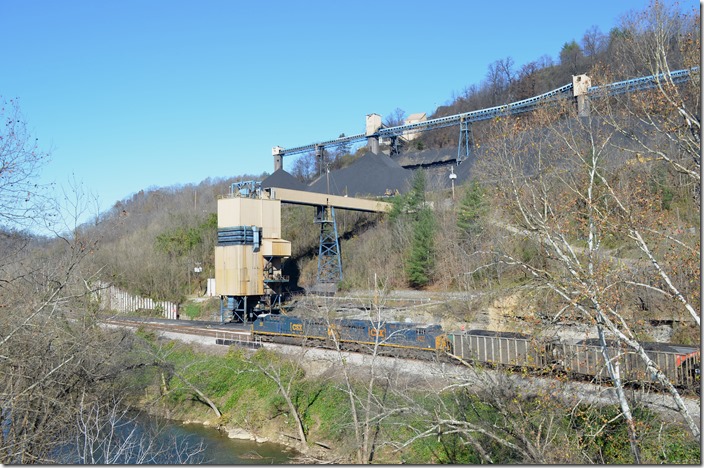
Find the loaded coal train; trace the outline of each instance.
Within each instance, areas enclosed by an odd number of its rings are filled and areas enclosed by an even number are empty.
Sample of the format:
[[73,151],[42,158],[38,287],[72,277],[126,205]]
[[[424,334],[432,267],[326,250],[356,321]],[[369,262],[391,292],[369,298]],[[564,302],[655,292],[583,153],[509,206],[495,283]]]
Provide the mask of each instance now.
[[[252,334],[261,340],[296,345],[305,344],[316,347],[339,348],[346,351],[369,352],[374,348],[379,355],[431,359],[449,354],[456,359],[475,364],[506,368],[525,369],[537,372],[559,372],[578,378],[608,380],[601,348],[597,339],[586,339],[573,343],[544,340],[527,334],[481,330],[445,332],[441,326],[402,322],[384,322],[379,325],[367,320],[349,319],[330,320],[270,314],[262,314],[252,323]],[[700,348],[686,345],[640,342],[648,355],[675,386],[698,390],[700,383]],[[622,380],[627,383],[640,384],[654,381],[654,377],[647,369],[641,358],[618,342],[607,342],[609,355],[617,358],[620,365]]]

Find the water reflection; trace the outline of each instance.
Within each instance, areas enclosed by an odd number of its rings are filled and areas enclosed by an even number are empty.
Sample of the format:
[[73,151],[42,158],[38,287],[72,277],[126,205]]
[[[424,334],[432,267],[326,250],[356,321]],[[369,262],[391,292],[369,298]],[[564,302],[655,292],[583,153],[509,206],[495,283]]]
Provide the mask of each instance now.
[[101,427],[98,431],[84,431],[73,442],[61,447],[56,454],[61,463],[74,464],[216,464],[220,465],[257,464],[287,464],[298,453],[282,445],[271,443],[258,443],[251,441],[231,439],[225,434],[216,429],[194,424],[183,425],[181,422],[152,417],[142,413],[131,413],[129,417],[122,416]]
[[180,439],[186,440],[195,447],[202,439],[204,447],[204,463],[211,464],[284,464],[289,462],[291,458],[298,454],[282,445],[271,443],[257,443],[249,441],[228,438],[227,435],[215,429],[196,424],[184,425],[171,421],[167,430]]

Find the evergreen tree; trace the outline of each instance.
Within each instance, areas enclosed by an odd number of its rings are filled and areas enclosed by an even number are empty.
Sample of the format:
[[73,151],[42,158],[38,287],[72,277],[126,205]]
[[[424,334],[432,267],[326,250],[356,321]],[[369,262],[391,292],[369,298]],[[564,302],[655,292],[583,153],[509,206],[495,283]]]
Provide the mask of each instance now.
[[[418,213],[425,203],[426,181],[425,172],[422,170],[416,170],[413,174],[411,189],[407,196],[407,208],[410,213]],[[416,215],[415,217],[416,221],[418,218]]]
[[411,183],[411,190],[404,195],[393,197],[390,201],[392,205],[392,209],[389,213],[390,220],[394,221],[403,216],[411,216],[414,221],[417,220],[417,214],[423,206],[425,202],[425,196],[426,182],[424,170],[418,170],[413,173],[413,177]]
[[488,203],[485,197],[485,190],[477,181],[471,181],[468,185],[460,202],[457,217],[457,225],[464,237],[469,237],[475,235],[479,232],[481,219],[488,211]]
[[413,235],[410,253],[409,257],[406,263],[406,272],[408,281],[411,287],[416,288],[421,288],[426,286],[431,282],[434,263],[434,241],[435,223],[432,211],[427,207],[423,207],[417,213],[416,219],[413,229]]
[[421,288],[426,286],[431,282],[434,263],[434,246],[435,224],[433,212],[426,204],[426,179],[424,170],[418,170],[413,173],[412,188],[408,195],[408,210],[413,219],[413,233],[410,252],[406,262],[406,272],[409,285],[414,288]]
[[392,201],[392,208],[390,215],[391,222],[406,221],[411,226],[412,232],[408,254],[405,260],[405,271],[408,283],[412,288],[421,288],[430,284],[435,263],[434,238],[436,226],[433,212],[426,204],[425,192],[426,188],[426,179],[424,170],[416,170],[413,175],[411,190],[403,196],[395,197]]

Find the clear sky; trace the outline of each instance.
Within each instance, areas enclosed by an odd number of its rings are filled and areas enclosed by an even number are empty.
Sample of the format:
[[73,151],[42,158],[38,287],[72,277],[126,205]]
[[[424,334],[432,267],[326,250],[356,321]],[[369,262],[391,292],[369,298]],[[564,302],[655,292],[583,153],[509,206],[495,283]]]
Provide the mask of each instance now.
[[[366,114],[377,113],[385,117],[399,107],[407,113],[430,112],[470,86],[484,81],[489,63],[511,56],[517,67],[546,55],[557,61],[563,43],[580,39],[594,25],[607,34],[625,11],[646,9],[645,0],[591,0],[587,2],[483,0],[384,1],[96,0],[0,0],[0,97],[17,98],[33,134],[52,157],[41,178],[65,186],[72,175],[97,197],[103,210],[142,189],[200,182],[206,178],[273,172],[272,146],[293,147],[363,132]],[[291,170],[294,155],[284,161],[284,168]],[[699,1],[688,0],[697,9]]]

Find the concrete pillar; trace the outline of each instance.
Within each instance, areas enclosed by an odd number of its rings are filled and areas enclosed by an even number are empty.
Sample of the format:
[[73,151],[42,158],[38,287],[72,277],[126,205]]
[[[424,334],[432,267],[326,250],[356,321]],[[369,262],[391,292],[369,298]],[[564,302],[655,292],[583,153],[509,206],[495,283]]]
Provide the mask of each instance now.
[[315,144],[315,156],[317,161],[318,159],[319,175],[323,175],[322,174],[325,169],[324,148],[322,145]]
[[283,165],[283,153],[284,149],[280,146],[276,146],[272,148],[272,154],[274,158],[274,172],[280,169],[282,169]]
[[585,75],[573,75],[573,93],[577,103],[578,115],[581,117],[586,117],[590,115],[590,109],[588,93],[588,88],[591,87],[591,80],[589,76]]
[[580,117],[588,117],[590,114],[590,104],[588,96],[583,95],[577,97],[578,115]]
[[382,125],[381,120],[381,115],[372,113],[366,116],[366,133],[369,148],[372,153],[377,154],[379,153],[379,138],[377,134]]
[[367,138],[368,144],[369,149],[372,153],[377,154],[379,153],[379,138],[377,137],[372,136]]

